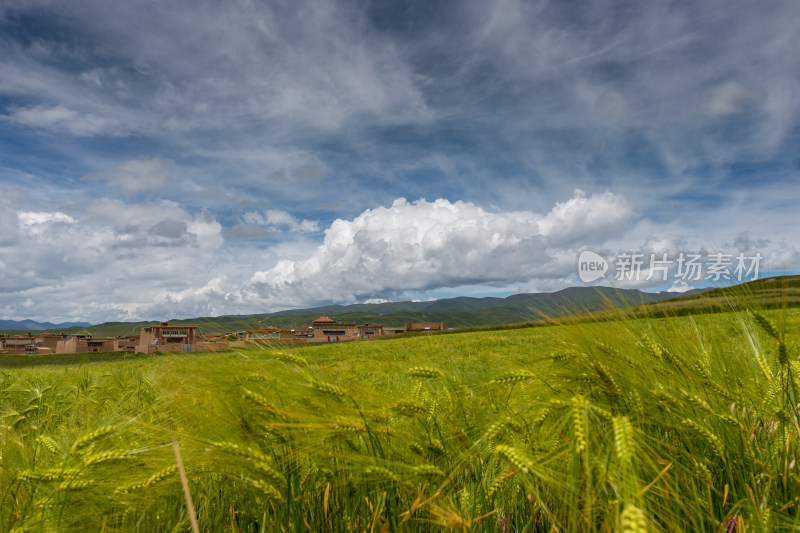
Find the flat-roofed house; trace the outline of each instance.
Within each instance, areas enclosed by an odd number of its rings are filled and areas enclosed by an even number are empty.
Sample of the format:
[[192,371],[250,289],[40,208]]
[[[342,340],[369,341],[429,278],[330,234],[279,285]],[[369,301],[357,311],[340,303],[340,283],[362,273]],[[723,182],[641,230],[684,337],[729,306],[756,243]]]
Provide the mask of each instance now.
[[17,335],[15,336],[6,336],[0,337],[0,349],[3,353],[18,354],[33,354],[37,353],[38,343],[41,337],[34,335]]
[[433,322],[411,323],[406,323],[405,332],[411,332],[434,331],[442,331],[447,329],[446,322],[442,321],[443,322]]
[[156,351],[173,353],[182,352],[191,352],[193,346],[197,340],[197,332],[198,326],[191,326],[185,325],[175,326],[171,325],[167,322],[163,322],[156,326],[142,327],[139,338],[139,342],[135,348],[136,353],[145,353],[152,354]]
[[312,342],[333,342],[347,340],[352,340],[357,338],[357,332],[355,323],[345,323],[339,320],[330,318],[326,316],[322,316],[312,323],[312,334],[313,332]]
[[67,340],[69,336],[68,334],[62,333],[55,334],[51,333],[44,333],[41,337],[39,344],[39,348],[49,348],[55,352],[57,347],[58,341]]
[[384,330],[382,324],[365,324],[357,327],[358,333],[358,337],[366,340],[374,338],[384,336]]
[[90,334],[77,334],[68,339],[58,340],[55,351],[57,353],[76,353],[99,352],[108,352],[115,351],[116,346],[115,339],[111,337],[97,338]]
[[294,339],[294,330],[285,330],[274,328],[263,328],[256,330],[248,330],[240,333],[238,337],[242,340],[253,343],[265,343],[283,341],[292,342]]
[[114,347],[115,351],[134,351],[139,343],[139,335],[132,335],[128,336],[120,336],[116,337]]

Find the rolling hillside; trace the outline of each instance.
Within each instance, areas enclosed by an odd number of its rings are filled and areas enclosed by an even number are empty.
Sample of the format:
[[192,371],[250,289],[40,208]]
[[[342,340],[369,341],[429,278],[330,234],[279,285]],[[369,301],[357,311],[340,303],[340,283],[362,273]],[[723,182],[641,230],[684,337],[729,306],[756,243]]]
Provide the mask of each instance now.
[[[449,327],[483,326],[534,321],[547,317],[556,317],[623,306],[634,306],[651,302],[658,302],[675,297],[675,293],[648,293],[637,290],[621,290],[605,287],[574,287],[551,293],[516,294],[505,298],[488,297],[482,298],[462,297],[422,302],[395,302],[372,304],[334,305],[303,309],[289,310],[266,314],[212,317],[205,317],[169,321],[175,325],[188,324],[199,325],[205,334],[219,334],[245,329],[254,329],[272,326],[282,328],[299,329],[309,326],[313,320],[322,315],[334,316],[343,320],[358,323],[380,323],[389,328],[402,328],[406,322],[446,321]],[[130,335],[142,327],[156,322],[109,322],[89,327],[55,327],[49,329],[71,333],[87,330],[97,336]]]
[[[596,313],[608,309],[624,307],[634,308],[634,313],[643,316],[674,315],[725,311],[735,307],[737,301],[746,298],[749,303],[763,307],[790,306],[800,305],[800,276],[785,276],[754,281],[731,287],[712,289],[702,289],[679,295],[675,293],[648,293],[637,290],[602,287],[574,287],[551,293],[516,294],[505,298],[489,297],[479,298],[461,297],[422,302],[393,302],[370,304],[334,305],[281,311],[267,314],[203,317],[169,321],[176,325],[197,325],[208,335],[228,333],[240,330],[270,327],[297,329],[308,327],[312,321],[322,315],[334,316],[348,322],[361,323],[379,323],[388,328],[402,328],[406,322],[447,321],[448,327],[455,328],[522,323],[587,313],[590,319],[596,318]],[[71,333],[87,330],[97,336],[131,335],[140,328],[157,322],[109,322],[88,327],[81,324],[70,327],[45,323],[4,321],[0,323],[11,325],[16,332],[30,331],[36,324],[38,329]],[[20,324],[28,324],[24,329]]]

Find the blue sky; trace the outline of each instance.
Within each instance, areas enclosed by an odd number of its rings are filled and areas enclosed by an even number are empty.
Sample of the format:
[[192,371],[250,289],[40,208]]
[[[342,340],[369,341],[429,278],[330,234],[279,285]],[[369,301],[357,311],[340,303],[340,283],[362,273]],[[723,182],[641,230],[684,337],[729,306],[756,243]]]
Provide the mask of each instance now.
[[[621,252],[763,254],[762,273],[800,271],[796,229],[800,165],[800,41],[800,4],[793,1],[637,2],[633,1],[283,2],[139,2],[8,0],[0,4],[0,280],[0,318],[105,321],[263,312],[319,304],[554,290],[578,284],[577,256],[588,248],[612,260]],[[649,290],[670,288],[668,282],[634,281],[622,284]]]

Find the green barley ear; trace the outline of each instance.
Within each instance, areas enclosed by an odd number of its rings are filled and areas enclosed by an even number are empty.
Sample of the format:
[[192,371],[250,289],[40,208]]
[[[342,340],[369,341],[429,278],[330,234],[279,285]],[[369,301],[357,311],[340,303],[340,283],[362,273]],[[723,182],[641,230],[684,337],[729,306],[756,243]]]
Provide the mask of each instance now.
[[770,386],[763,395],[762,401],[760,405],[759,411],[763,412],[767,410],[775,401],[778,397],[779,393],[782,389],[780,382],[774,381]]
[[574,360],[578,360],[582,358],[582,356],[579,352],[572,350],[565,350],[563,351],[553,352],[551,355],[551,359],[555,362],[565,361],[569,359]]
[[278,472],[269,465],[269,458],[260,451],[250,447],[245,446],[241,446],[235,443],[226,441],[220,442],[210,442],[213,446],[229,454],[247,459],[255,469],[267,477],[272,481],[283,487],[286,487],[286,481],[283,475]]
[[644,335],[640,342],[645,349],[648,354],[655,359],[662,361],[664,357],[663,349],[652,338],[647,335]]
[[514,471],[505,471],[489,485],[486,493],[487,497],[491,499],[502,487],[505,482],[510,478],[514,476]]
[[620,516],[620,533],[647,533],[648,531],[647,519],[644,511],[635,506],[630,504],[626,504]]
[[134,450],[111,450],[92,455],[88,457],[84,460],[84,465],[89,466],[100,463],[115,460],[129,458],[134,452]]
[[523,451],[513,447],[501,444],[496,446],[495,453],[511,464],[514,469],[523,473],[523,474],[527,474],[533,469],[534,461]]
[[408,370],[410,376],[422,379],[440,378],[444,375],[441,371],[430,367],[423,367],[413,367]]
[[751,311],[751,315],[752,315],[755,321],[763,331],[776,340],[780,342],[781,338],[779,333],[777,329],[770,320],[760,313],[756,311]]
[[248,480],[253,486],[257,488],[261,491],[269,498],[276,501],[283,502],[284,498],[282,494],[274,487],[268,483],[258,480],[254,480],[250,479],[252,480]]
[[43,445],[50,452],[55,455],[61,455],[63,454],[53,439],[45,435],[40,435],[36,440]]
[[629,419],[625,416],[618,416],[613,418],[614,438],[615,448],[618,460],[624,465],[630,464],[632,460],[635,448],[634,437],[634,431]]
[[328,383],[313,381],[310,384],[311,388],[321,393],[330,395],[338,398],[342,398],[347,396],[347,392],[343,389],[337,386]]
[[60,483],[58,487],[59,490],[80,490],[88,488],[94,486],[97,482],[93,480],[72,479],[70,480],[66,480]]
[[391,406],[391,409],[398,412],[403,415],[411,417],[418,414],[427,414],[429,410],[425,405],[420,402],[405,400],[400,400]]
[[271,414],[275,414],[279,413],[279,409],[266,398],[262,395],[256,392],[252,391],[248,389],[242,389],[242,396],[246,399],[257,406],[262,408]]
[[413,442],[409,444],[409,449],[414,453],[418,455],[422,456],[425,454],[424,449],[421,445],[415,442]]
[[443,456],[446,452],[444,446],[440,440],[436,439],[433,439],[428,443],[427,447],[433,454],[437,456]]
[[585,401],[582,396],[578,396],[572,399],[571,416],[574,433],[575,433],[576,449],[577,453],[582,453],[586,448],[586,432],[585,417],[586,413],[585,408]]
[[178,470],[177,465],[171,465],[155,473],[146,480],[142,482],[139,482],[126,485],[117,488],[115,492],[121,493],[125,493],[129,491],[146,488],[165,479],[171,475],[175,474]]
[[359,433],[365,430],[363,423],[359,420],[355,420],[339,417],[336,422],[333,423],[333,427],[335,431],[346,433]]
[[396,483],[400,483],[401,481],[400,477],[389,469],[379,466],[369,466],[365,468],[365,473],[372,477],[376,478],[382,481],[387,481]]
[[270,356],[275,359],[292,365],[305,368],[309,368],[309,364],[306,359],[300,356],[293,353],[281,352],[271,352]]
[[73,478],[80,475],[80,471],[76,469],[71,469],[53,468],[55,469],[35,470],[26,470],[19,473],[17,478],[23,481],[55,481],[62,480],[66,478]]
[[417,475],[424,478],[437,478],[445,476],[444,472],[436,466],[428,464],[423,464],[417,466],[413,468],[413,472]]
[[526,381],[536,376],[534,373],[527,370],[521,369],[515,371],[504,374],[495,378],[490,381],[492,383],[513,383],[522,381]]
[[546,408],[533,420],[532,424],[534,427],[538,427],[544,423],[551,412],[551,408]]
[[709,430],[690,419],[684,419],[682,422],[685,426],[693,430],[698,435],[703,438],[713,451],[718,458],[724,460],[725,456],[725,450],[719,438]]
[[116,431],[117,427],[110,425],[108,426],[104,426],[84,435],[77,439],[71,448],[72,453],[82,450],[96,441]]
[[593,361],[591,366],[599,377],[601,382],[605,385],[607,390],[610,395],[616,398],[622,398],[623,393],[606,366],[598,361]]

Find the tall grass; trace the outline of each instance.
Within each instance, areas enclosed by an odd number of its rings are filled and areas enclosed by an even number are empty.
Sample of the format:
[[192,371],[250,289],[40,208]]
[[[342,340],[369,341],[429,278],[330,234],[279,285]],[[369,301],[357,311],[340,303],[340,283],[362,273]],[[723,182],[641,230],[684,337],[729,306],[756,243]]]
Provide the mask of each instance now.
[[172,443],[178,441],[201,531],[630,531],[771,531],[800,529],[798,471],[798,355],[793,344],[798,312],[741,313],[612,322],[415,338],[290,350],[250,349],[199,357],[189,355],[68,367],[53,366],[0,372],[0,531],[190,531],[190,521]]

